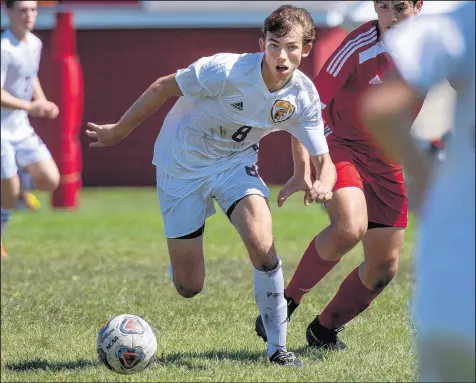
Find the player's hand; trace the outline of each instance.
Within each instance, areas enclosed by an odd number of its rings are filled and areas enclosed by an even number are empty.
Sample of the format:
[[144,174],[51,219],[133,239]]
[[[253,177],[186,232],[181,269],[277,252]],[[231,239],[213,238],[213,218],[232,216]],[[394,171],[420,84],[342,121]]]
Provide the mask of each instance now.
[[44,99],[38,99],[31,102],[29,107],[28,110],[29,115],[33,117],[47,117],[50,112],[52,108],[50,102]]
[[318,180],[316,180],[313,184],[310,190],[306,191],[304,200],[306,206],[314,202],[326,203],[332,199],[332,189]]
[[301,190],[307,192],[311,189],[312,183],[310,176],[301,176],[293,175],[288,181],[284,187],[282,188],[278,194],[277,203],[278,201],[278,207],[282,207],[288,197],[297,192]]
[[55,103],[48,101],[49,108],[47,113],[46,116],[47,118],[52,119],[52,120],[57,118],[59,114],[59,109],[57,105]]
[[113,124],[99,125],[89,122],[87,124],[88,130],[86,130],[86,134],[89,138],[96,139],[96,141],[90,143],[89,146],[92,147],[104,147],[113,146],[127,136],[120,130],[117,124]]

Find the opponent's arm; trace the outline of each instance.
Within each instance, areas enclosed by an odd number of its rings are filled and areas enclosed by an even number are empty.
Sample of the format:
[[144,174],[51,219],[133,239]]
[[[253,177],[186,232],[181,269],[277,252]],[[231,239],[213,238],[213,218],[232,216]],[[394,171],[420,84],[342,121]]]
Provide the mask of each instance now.
[[116,124],[100,125],[89,123],[87,125],[90,130],[85,133],[91,138],[97,138],[97,141],[90,144],[91,147],[103,147],[113,145],[129,135],[138,125],[157,110],[170,98],[174,96],[182,96],[182,92],[175,78],[176,73],[160,78],[153,83],[148,88],[133,104],[125,113]]

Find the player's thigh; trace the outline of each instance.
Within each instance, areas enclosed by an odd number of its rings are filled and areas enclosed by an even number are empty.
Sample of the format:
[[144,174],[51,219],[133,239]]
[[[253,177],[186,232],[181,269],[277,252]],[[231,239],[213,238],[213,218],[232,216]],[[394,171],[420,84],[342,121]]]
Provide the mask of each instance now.
[[256,164],[244,165],[238,164],[237,166],[222,174],[215,180],[213,194],[220,207],[226,214],[239,233],[247,249],[254,266],[259,269],[274,266],[277,261],[273,243],[272,228],[272,220],[268,202],[269,198],[269,189],[259,175]]
[[333,194],[333,199],[325,204],[331,222],[331,226],[335,227],[344,236],[348,236],[358,240],[365,234],[367,227],[367,206],[365,197],[363,190],[362,177],[353,162],[349,159],[340,159],[345,155],[336,156],[336,152],[334,149],[334,155],[339,159],[335,162],[337,175],[337,179]]
[[9,209],[14,209],[20,190],[19,180],[17,174],[18,169],[16,163],[14,145],[10,142],[5,140],[1,140],[1,204],[2,208]]
[[170,259],[174,273],[174,281],[185,286],[194,286],[203,285],[205,273],[203,256],[203,235],[205,222],[207,218],[215,213],[213,202],[209,195],[209,190],[206,180],[190,180],[173,177],[157,169],[157,189],[164,226],[164,231],[168,243]]
[[46,191],[53,191],[58,187],[60,180],[60,175],[57,166],[52,157],[48,149],[41,139],[35,134],[34,134],[19,142],[16,153],[17,162],[20,168],[25,168],[32,177],[38,189]]

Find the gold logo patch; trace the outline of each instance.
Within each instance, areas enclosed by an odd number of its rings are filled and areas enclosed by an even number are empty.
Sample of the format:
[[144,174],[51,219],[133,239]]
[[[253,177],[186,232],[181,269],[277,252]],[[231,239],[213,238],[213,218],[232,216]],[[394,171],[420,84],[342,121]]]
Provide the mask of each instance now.
[[295,107],[289,102],[285,100],[277,100],[273,105],[272,109],[271,110],[271,117],[274,123],[281,123],[287,120],[293,115],[295,111]]

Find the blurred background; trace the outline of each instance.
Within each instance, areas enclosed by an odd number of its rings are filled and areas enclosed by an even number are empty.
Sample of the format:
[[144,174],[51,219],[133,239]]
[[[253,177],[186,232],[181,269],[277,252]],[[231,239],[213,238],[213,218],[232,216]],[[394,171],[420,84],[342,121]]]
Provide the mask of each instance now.
[[[266,16],[280,5],[291,4],[304,7],[310,11],[316,23],[317,39],[311,55],[303,61],[301,68],[310,78],[314,78],[327,58],[338,45],[349,30],[374,17],[372,1],[200,1],[39,1],[40,8],[35,33],[43,42],[40,76],[47,97],[56,102],[53,89],[59,80],[52,63],[52,41],[58,12],[71,12],[74,22],[77,54],[82,68],[84,83],[84,107],[82,111],[80,131],[78,137],[82,160],[82,186],[155,186],[155,169],[151,163],[154,142],[165,116],[176,100],[172,100],[131,134],[128,139],[111,148],[99,150],[90,149],[84,132],[86,122],[105,123],[115,122],[144,90],[157,78],[187,66],[198,58],[221,52],[241,53],[259,51],[258,40],[261,36],[260,28]],[[259,166],[262,177],[268,184],[282,184],[291,176],[293,167],[288,133],[280,132],[265,137],[260,146]],[[415,135],[425,141],[440,137],[449,125],[454,93],[448,84],[443,84],[431,93],[415,125]],[[58,135],[57,126],[52,128],[49,120],[32,119],[32,124],[49,147],[56,144],[53,138]],[[455,5],[458,1],[425,1],[422,14],[445,11]],[[2,1],[1,24],[2,31],[8,26],[8,18]]]

